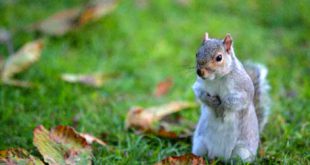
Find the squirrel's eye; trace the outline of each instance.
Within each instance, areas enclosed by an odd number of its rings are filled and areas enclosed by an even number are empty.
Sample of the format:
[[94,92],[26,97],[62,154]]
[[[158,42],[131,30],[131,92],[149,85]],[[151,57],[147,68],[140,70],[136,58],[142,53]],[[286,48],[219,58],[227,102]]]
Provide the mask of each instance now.
[[216,61],[219,62],[222,60],[222,55],[218,55],[216,58]]

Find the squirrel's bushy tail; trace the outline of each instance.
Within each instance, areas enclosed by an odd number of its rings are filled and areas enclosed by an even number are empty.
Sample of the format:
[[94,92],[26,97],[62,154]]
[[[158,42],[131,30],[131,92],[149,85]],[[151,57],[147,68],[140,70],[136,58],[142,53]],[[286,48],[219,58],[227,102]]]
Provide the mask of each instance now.
[[244,63],[244,65],[246,71],[252,80],[255,89],[254,100],[254,104],[257,117],[258,118],[259,130],[262,131],[267,121],[270,109],[270,104],[269,91],[270,87],[269,84],[266,79],[268,71],[266,67],[262,65],[249,62]]

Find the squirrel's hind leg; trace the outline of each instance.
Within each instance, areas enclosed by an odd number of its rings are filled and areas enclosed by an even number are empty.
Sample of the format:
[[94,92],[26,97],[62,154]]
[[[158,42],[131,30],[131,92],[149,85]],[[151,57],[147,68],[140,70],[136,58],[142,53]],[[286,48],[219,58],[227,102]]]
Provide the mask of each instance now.
[[207,148],[204,143],[203,138],[202,136],[194,136],[193,143],[192,153],[195,155],[199,156],[203,156],[207,154]]
[[232,154],[232,158],[235,159],[240,159],[244,162],[252,162],[255,158],[255,157],[251,151],[247,148],[243,146],[238,145],[233,149]]

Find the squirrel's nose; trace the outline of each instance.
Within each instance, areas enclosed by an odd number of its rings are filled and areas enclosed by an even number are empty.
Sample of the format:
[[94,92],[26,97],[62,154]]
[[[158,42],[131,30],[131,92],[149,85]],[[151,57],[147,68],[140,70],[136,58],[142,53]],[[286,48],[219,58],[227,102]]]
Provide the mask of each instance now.
[[197,69],[196,72],[198,76],[202,77],[202,73],[203,74],[201,70],[202,69]]

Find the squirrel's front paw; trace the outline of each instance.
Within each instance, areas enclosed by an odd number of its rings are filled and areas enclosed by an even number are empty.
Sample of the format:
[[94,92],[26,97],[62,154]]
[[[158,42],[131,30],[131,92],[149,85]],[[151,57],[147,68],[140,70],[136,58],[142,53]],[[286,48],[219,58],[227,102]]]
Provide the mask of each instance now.
[[206,93],[206,96],[205,101],[207,104],[208,105],[214,107],[218,107],[221,103],[220,98],[217,96],[212,96],[208,93]]
[[215,107],[219,106],[221,103],[220,98],[217,96],[211,96],[208,92],[204,91],[200,90],[202,91],[200,91],[197,93],[199,98],[202,102],[207,104],[208,106]]
[[221,103],[220,98],[217,96],[212,96],[207,93],[207,100],[210,105],[215,106],[219,106]]

